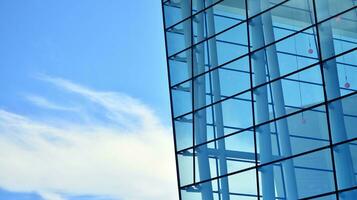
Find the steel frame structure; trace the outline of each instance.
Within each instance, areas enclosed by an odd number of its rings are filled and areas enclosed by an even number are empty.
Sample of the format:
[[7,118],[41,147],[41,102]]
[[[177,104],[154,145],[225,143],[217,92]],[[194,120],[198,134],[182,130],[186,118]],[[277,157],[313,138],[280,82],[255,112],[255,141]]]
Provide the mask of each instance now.
[[[334,199],[352,200],[357,196],[356,173],[353,167],[355,152],[350,152],[348,145],[357,145],[356,132],[352,138],[347,138],[343,110],[341,100],[357,97],[357,90],[339,87],[337,64],[357,66],[349,63],[337,62],[338,58],[357,52],[357,42],[349,41],[339,38],[333,38],[331,20],[357,10],[356,4],[339,12],[323,16],[319,19],[317,8],[329,9],[328,1],[316,0],[306,0],[310,7],[311,24],[280,38],[276,39],[274,35],[274,28],[292,30],[286,27],[278,27],[272,23],[271,11],[294,0],[284,0],[270,6],[268,1],[248,0],[242,0],[245,7],[244,19],[236,19],[237,23],[220,31],[215,30],[214,17],[220,15],[213,12],[215,6],[220,5],[225,0],[167,0],[162,2],[166,47],[172,117],[175,145],[177,173],[180,199],[186,200],[182,195],[182,191],[201,194],[190,198],[209,200],[217,199],[228,200],[237,196],[255,199],[313,199],[323,197]],[[295,168],[293,159],[325,150],[330,153],[331,169],[333,176],[333,190],[318,194],[300,197],[296,181]],[[327,144],[298,153],[292,153],[287,118],[311,111],[323,113],[326,117],[328,139],[324,140]],[[317,85],[323,89],[323,100],[312,105],[296,106],[285,105],[281,81],[290,80],[296,82]],[[244,58],[248,58],[249,71],[239,71],[249,74],[249,88],[227,96],[221,94],[221,90],[219,69],[224,69],[229,65]],[[219,36],[239,26],[246,26],[247,45],[235,43],[248,49],[245,53],[222,63],[218,63],[218,56],[217,44]],[[243,128],[225,126],[223,121],[222,104],[230,99],[250,102],[252,114],[252,125]],[[301,34],[310,35],[314,38],[318,57],[310,57],[277,50],[276,45]],[[227,178],[253,170],[255,171],[256,195],[230,192],[230,188],[235,186]],[[252,132],[254,140],[254,153],[233,151],[226,150],[225,139],[238,134],[248,132]],[[314,62],[282,75],[279,71],[278,53],[287,54],[301,58],[308,58],[314,60]],[[175,122],[187,120],[192,126],[192,145],[179,149]],[[175,113],[173,91],[182,90],[191,94],[191,111],[179,114]],[[173,83],[170,68],[170,60],[178,60],[188,65],[188,77],[184,80]],[[179,178],[185,173],[180,167],[179,155],[192,158],[192,183],[182,184]],[[184,35],[185,46],[180,50],[173,53],[169,51],[167,34],[171,32]],[[303,72],[317,67],[321,73],[321,83],[315,83],[291,78]],[[233,171],[227,170],[227,163],[233,158],[238,159],[248,158],[254,165]],[[166,6],[181,9],[182,19],[172,24],[166,25]],[[335,53],[333,40],[338,40],[351,43],[353,47],[339,53]],[[279,157],[274,157],[271,139],[272,134],[276,134],[280,153]],[[279,182],[274,175],[275,166],[282,168],[283,180]],[[208,139],[207,126],[212,126],[214,139]],[[211,165],[216,165],[216,173],[212,174]],[[276,132],[269,129],[272,122],[275,126]],[[183,23],[183,31],[175,28]],[[212,116],[207,116],[207,109],[211,109]],[[250,98],[240,98],[245,94],[249,94]],[[180,54],[185,54],[186,58],[180,58]],[[228,128],[235,131],[225,133]],[[287,113],[288,108],[295,109]],[[348,91],[341,95],[341,90]],[[317,140],[315,137],[306,139]],[[213,181],[218,181],[215,187]],[[209,162],[214,159],[215,164]],[[250,8],[248,4],[255,5]],[[186,84],[188,88],[181,87]],[[207,104],[207,96],[210,100]],[[186,118],[191,115],[191,119]]]

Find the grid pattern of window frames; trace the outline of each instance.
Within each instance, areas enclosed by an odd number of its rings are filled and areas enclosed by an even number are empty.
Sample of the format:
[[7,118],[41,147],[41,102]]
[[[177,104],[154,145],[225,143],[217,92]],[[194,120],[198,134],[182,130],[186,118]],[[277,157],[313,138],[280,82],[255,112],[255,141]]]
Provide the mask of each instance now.
[[282,199],[357,200],[357,13],[357,0],[162,0],[164,23],[176,157],[177,171],[180,199],[185,200],[246,200],[261,199],[268,200]]

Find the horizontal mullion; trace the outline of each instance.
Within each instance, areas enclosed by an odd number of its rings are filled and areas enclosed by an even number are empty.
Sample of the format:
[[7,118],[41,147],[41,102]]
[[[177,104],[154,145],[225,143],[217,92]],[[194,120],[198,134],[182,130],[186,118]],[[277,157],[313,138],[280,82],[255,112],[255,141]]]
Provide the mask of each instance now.
[[[314,65],[317,63],[319,59],[317,58],[306,56],[299,54],[290,53],[281,51],[277,51],[277,53],[288,55],[295,56],[303,58],[307,58],[309,59],[316,60],[316,63],[314,63]],[[249,72],[247,71],[234,69],[232,68],[228,68],[224,66],[223,66],[219,68],[221,69],[228,70],[243,73],[245,73],[249,74]],[[170,86],[171,89],[174,89],[175,87],[179,87],[179,85],[183,84],[189,81],[192,81],[192,78],[188,78],[190,79],[184,79],[186,80],[173,84],[175,85]],[[344,65],[352,67],[356,67],[357,69],[357,65],[347,63],[343,62],[335,62],[338,64]],[[343,88],[341,87],[340,89],[350,90],[353,91],[353,90],[347,88]],[[179,62],[184,62],[185,64],[185,61],[177,60],[174,61]],[[204,64],[206,65],[204,66],[208,68],[209,66],[208,64]],[[342,56],[345,56],[343,55],[339,55],[335,58]],[[353,51],[357,49],[355,48],[354,48]],[[254,74],[254,72],[251,73]],[[267,77],[269,76],[268,74]],[[349,51],[348,53],[350,53]],[[328,60],[330,60],[329,58]],[[202,75],[204,75],[203,73]]]
[[[246,23],[250,20],[254,18],[259,16],[261,14],[268,12],[273,9],[282,4],[290,0],[286,0],[276,5],[265,10],[261,13],[254,15],[247,19],[241,21],[236,24],[235,24],[230,27],[226,29],[216,33],[211,36],[208,37],[201,41],[191,45],[192,46],[187,47],[184,49],[180,51],[175,53],[175,54],[168,56],[169,58],[179,54],[185,51],[194,47],[195,46],[200,44],[201,43],[209,40],[234,28],[242,24]],[[169,28],[168,27],[165,31],[166,33],[169,29]],[[170,29],[171,29],[175,27],[173,25]],[[189,19],[190,17],[186,18]],[[181,21],[182,22],[185,20]]]
[[287,160],[291,159],[316,152],[328,149],[330,149],[338,145],[340,145],[355,141],[357,140],[357,138],[353,138],[342,142],[336,143],[332,145],[328,145],[311,150],[297,154],[296,154],[279,159],[265,163],[255,166],[250,167],[240,170],[233,172],[228,173],[224,175],[220,175],[213,178],[201,181],[194,183],[181,186],[180,185],[180,189],[184,189],[187,188],[204,183],[209,182],[213,180],[221,179],[221,178],[230,176],[247,171],[255,169],[264,167],[265,166],[271,165],[275,163],[283,162]]
[[207,10],[220,3],[224,1],[225,0],[220,0],[208,6],[201,10],[196,12],[197,13],[192,14],[192,10],[190,16],[186,17],[183,19],[177,22],[172,25],[168,26],[170,27],[165,28],[165,32],[166,31],[173,28],[174,27],[185,21],[189,19],[191,19],[197,15],[201,14],[201,13],[206,11]]
[[[194,75],[191,79],[214,70],[215,69],[231,63],[236,61],[243,57],[251,55],[257,52],[282,41],[286,39],[294,36],[303,32],[307,30],[315,27],[322,23],[323,23],[335,17],[348,12],[352,10],[357,6],[353,6],[355,7],[346,10],[341,13],[332,16],[317,23],[318,24],[313,24],[302,29],[291,34],[281,38],[271,43],[256,49],[249,52],[236,58],[221,64],[206,71],[205,72]],[[185,49],[172,55],[167,57],[167,59],[170,59],[184,52],[185,51],[190,49],[201,43],[206,41],[216,36],[241,24],[242,23],[239,23],[235,25],[208,38],[188,47]],[[328,60],[330,58],[328,58],[324,60]]]
[[[204,74],[209,73],[209,72],[221,67],[225,65],[227,65],[236,61],[244,57],[251,55],[268,47],[274,45],[279,42],[284,40],[306,30],[311,28],[312,27],[307,27],[303,29],[290,35],[284,37],[279,39],[274,42],[262,47],[258,48],[238,57],[226,62],[215,67],[211,67],[210,69],[206,71],[195,75],[190,78],[193,79],[194,79]],[[169,56],[168,59],[171,59]]]
[[[322,63],[318,62],[302,68],[286,74],[277,78],[273,79],[261,84],[257,85],[252,88],[247,89],[237,93],[230,96],[225,99],[222,99],[215,102],[210,105],[211,106],[222,102],[226,100],[250,91],[271,83],[282,79],[287,77],[298,73],[305,70],[313,67],[317,65]],[[347,54],[353,51],[357,50],[357,47],[354,48],[329,58],[323,61],[324,62],[334,59],[337,57]],[[181,117],[206,108],[210,106],[207,106],[207,105],[202,107],[175,117],[173,118],[175,119],[179,118],[181,115]],[[181,83],[180,84],[188,82],[192,80],[193,79],[189,79],[185,81],[184,81]]]
[[357,189],[357,186],[354,186],[354,187],[343,189],[341,189],[337,191],[333,191],[325,193],[312,196],[303,198],[299,200],[308,200],[321,197],[327,196],[335,194],[338,195],[338,193],[346,192],[351,191]]
[[349,97],[357,94],[357,92],[353,92],[353,93],[348,94],[340,97],[316,104],[312,106],[304,108],[300,110],[293,112],[290,113],[283,116],[277,117],[270,120],[268,120],[264,122],[256,124],[241,130],[227,134],[223,136],[215,138],[216,139],[209,140],[205,142],[200,144],[194,145],[191,147],[183,149],[182,151],[187,150],[205,145],[211,142],[225,138],[233,135],[239,133],[249,130],[251,130],[255,128],[263,125],[272,123],[282,119],[290,117],[290,116],[298,114],[303,112],[308,111],[321,106],[324,105],[337,101],[341,99]]

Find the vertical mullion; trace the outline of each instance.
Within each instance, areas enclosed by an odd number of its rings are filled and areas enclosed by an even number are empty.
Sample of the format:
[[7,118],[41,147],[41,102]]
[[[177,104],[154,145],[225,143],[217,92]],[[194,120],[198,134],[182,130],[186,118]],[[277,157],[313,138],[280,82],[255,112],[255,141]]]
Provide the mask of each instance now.
[[172,97],[171,82],[171,78],[169,64],[168,52],[167,39],[165,28],[166,23],[165,16],[164,2],[162,2],[161,5],[163,22],[163,26],[165,43],[166,64],[168,76],[168,82],[170,99],[171,119],[173,133],[174,143],[175,162],[176,166],[176,171],[178,190],[179,200],[183,200],[182,199],[180,188],[181,182],[180,184],[179,173],[179,169],[178,158],[176,148],[177,150],[176,132],[174,126],[175,128],[174,119],[173,104]]
[[258,200],[260,199],[259,177],[258,162],[257,139],[256,138],[256,128],[255,123],[256,125],[255,118],[254,99],[253,89],[252,88],[254,87],[253,82],[253,73],[252,68],[251,57],[252,57],[250,48],[251,44],[250,39],[249,22],[248,17],[249,19],[248,12],[248,0],[245,0],[245,9],[246,21],[247,37],[248,51],[249,67],[250,81],[250,85],[251,105],[252,113],[253,131],[254,141],[255,161],[256,183],[257,183],[256,190],[257,188],[257,196]]
[[193,183],[196,184],[196,167],[195,156],[196,158],[195,137],[196,133],[195,132],[195,105],[195,100],[194,96],[195,92],[194,87],[195,81],[193,77],[195,77],[194,72],[194,56],[193,51],[194,49],[193,44],[194,36],[193,25],[192,12],[193,0],[190,0],[189,11],[190,26],[191,32],[190,30],[191,38],[190,42],[191,64],[191,81],[192,79],[191,88],[191,95],[192,101],[191,105],[192,109],[192,122],[193,130],[192,134],[193,140],[192,138],[193,144]]
[[328,104],[328,100],[327,95],[325,78],[324,73],[322,57],[320,39],[318,24],[317,13],[315,0],[312,0],[313,6],[313,10],[314,22],[316,30],[317,43],[318,49],[317,49],[319,61],[321,77],[322,77],[322,81],[324,97],[324,103],[326,114],[327,123],[328,127],[329,145],[331,160],[332,161],[333,173],[335,189],[335,195],[337,200],[339,200],[338,189],[336,172],[334,155],[333,150],[332,137],[330,121]]
[[[209,85],[210,97],[210,103],[208,104],[212,104],[214,102],[213,97],[212,90],[213,92],[212,83],[212,77],[211,72],[208,72]],[[208,66],[208,70],[212,69],[211,68],[210,55],[209,47],[210,46],[206,45],[207,57]],[[204,21],[207,22],[203,24],[205,24],[205,31],[206,37],[208,37],[208,33],[207,20],[208,22],[206,11],[204,11]],[[220,183],[221,179],[217,179],[217,185],[218,195],[218,199],[221,200],[221,188]],[[217,137],[216,129],[215,127],[216,127],[215,123],[212,123],[213,135],[215,141]],[[217,177],[219,174],[219,162],[217,157],[215,159],[216,171]],[[213,108],[211,112],[212,122],[216,121],[215,120],[215,112]],[[217,149],[217,143],[218,142],[214,141],[214,148]],[[204,0],[204,6],[206,9],[206,4]]]

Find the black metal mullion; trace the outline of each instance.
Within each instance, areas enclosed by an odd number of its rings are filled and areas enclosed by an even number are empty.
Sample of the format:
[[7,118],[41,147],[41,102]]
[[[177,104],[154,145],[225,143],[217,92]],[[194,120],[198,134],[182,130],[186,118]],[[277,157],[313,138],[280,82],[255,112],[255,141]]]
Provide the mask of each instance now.
[[[320,71],[322,79],[324,98],[324,103],[326,114],[327,126],[328,130],[329,142],[329,146],[331,159],[333,171],[334,185],[335,191],[338,191],[338,186],[335,163],[333,145],[332,138],[332,134],[330,121],[329,110],[327,93],[326,88],[326,82],[324,74],[323,64],[324,62],[322,58],[321,46],[320,39],[319,26],[317,17],[317,13],[316,4],[315,0],[312,0],[312,2],[314,21],[316,25],[316,35],[317,39],[316,43],[318,47],[317,50],[319,59],[320,67]],[[336,193],[336,199],[339,200],[339,196],[337,192]],[[336,58],[335,56],[334,59]]]
[[[258,167],[262,167],[276,163],[279,163],[287,160],[296,158],[302,156],[320,151],[326,150],[331,148],[331,146],[330,145],[326,145],[324,146],[307,151],[290,156],[278,159],[265,163],[258,165]],[[210,179],[197,182],[196,183],[196,184],[190,184],[180,187],[182,188],[186,188],[191,187],[197,184],[201,184],[207,182],[211,181],[225,177],[230,176],[244,172],[255,169],[257,168],[254,166],[246,168],[243,169],[228,173],[225,175],[221,175]],[[346,144],[357,141],[357,138],[352,138],[354,139],[351,139],[333,144],[333,146],[336,146]]]
[[[171,82],[171,78],[169,66],[168,50],[167,41],[166,31],[164,31],[165,47],[165,53],[167,69],[168,79],[168,86],[170,99],[171,119],[173,135],[174,143],[175,161],[176,171],[178,190],[179,200],[182,200],[181,191],[180,187],[181,187],[179,171],[178,155],[176,152],[177,147],[176,134],[174,120],[173,104],[172,97]],[[165,19],[164,2],[162,2],[161,6],[162,12],[163,24],[163,30],[165,30],[165,26],[166,22]]]
[[195,113],[196,115],[195,108],[195,92],[194,88],[195,82],[195,74],[194,65],[195,67],[194,50],[195,46],[194,48],[192,45],[194,42],[194,38],[193,19],[192,11],[193,5],[192,0],[190,0],[190,4],[189,7],[190,13],[188,18],[186,19],[190,19],[190,30],[191,28],[190,35],[191,33],[190,38],[191,36],[190,45],[191,57],[191,76],[192,80],[191,85],[191,96],[192,118],[192,131],[193,151],[193,157],[192,155],[193,163],[193,182],[195,185],[196,181],[196,158],[195,160],[196,154],[196,144],[195,134],[196,136],[195,129]]
[[[257,125],[256,125],[257,127],[260,126],[271,123],[275,121],[290,117],[290,116],[299,114],[300,113],[311,110],[318,107],[322,106],[326,103],[329,103],[340,100],[341,99],[349,97],[357,94],[357,92],[354,92],[349,94],[327,101],[329,102],[322,102],[309,107],[303,108],[297,111],[289,113],[289,114],[272,119],[261,123]],[[218,137],[217,140],[220,139],[228,137],[233,135],[236,134],[253,129],[254,127],[254,126],[250,126],[250,127],[245,128],[238,131],[227,134],[221,137]],[[209,140],[205,142],[200,144],[197,144],[196,147],[198,147],[202,145],[207,144],[216,140]],[[179,151],[183,151],[192,149],[192,147],[190,147],[181,150]]]
[[252,114],[253,132],[254,146],[255,164],[254,169],[255,167],[256,183],[257,196],[258,200],[259,200],[261,195],[260,194],[259,172],[258,163],[258,152],[257,143],[256,124],[255,117],[254,98],[254,93],[253,86],[254,88],[253,81],[253,75],[252,60],[251,62],[252,56],[250,46],[251,46],[250,35],[250,31],[249,26],[250,20],[248,20],[249,16],[248,15],[248,0],[245,0],[245,13],[247,22],[246,23],[247,40],[248,48],[249,64],[250,88],[251,104]]
[[[214,140],[216,140],[217,136],[216,130],[215,119],[215,113],[214,109],[211,109],[212,125]],[[210,46],[206,45],[207,57],[208,67],[210,70],[211,66],[210,59],[210,54],[209,47]],[[208,19],[207,18],[207,13],[205,12],[204,11],[205,29],[206,36],[208,36],[208,32],[207,23]],[[221,200],[221,191],[220,178],[217,182],[218,198]],[[212,77],[211,73],[208,73],[208,75],[210,92],[211,94],[213,89],[212,86]],[[219,173],[219,162],[216,156],[215,158],[216,172],[217,176]],[[214,102],[213,97],[213,95],[210,95],[210,100],[212,104]],[[217,144],[215,141],[214,144],[215,149],[217,149]],[[203,1],[203,2],[205,6],[205,1]],[[209,124],[207,123],[206,123],[207,125]],[[205,82],[204,84],[206,84]]]
[[[254,90],[257,88],[271,83],[282,79],[287,77],[305,70],[316,66],[316,65],[320,64],[319,62],[317,63],[312,64],[308,66],[307,66],[286,74],[277,78],[262,84],[257,85],[250,89],[247,89],[232,95],[224,99],[222,99],[213,103],[212,104],[203,106],[195,110],[196,111],[200,111],[198,110],[204,109],[215,104],[219,103],[228,99],[230,99],[243,94],[250,91],[250,90]],[[357,50],[357,47],[354,48],[336,55],[325,60],[322,62],[325,62],[335,58],[349,53],[353,51]],[[188,112],[175,117],[173,118],[177,119],[181,118],[187,115],[192,113],[193,112]]]
[[[337,16],[342,15],[356,8],[357,6],[355,6],[342,12],[320,21],[316,24],[313,24],[291,34],[283,37],[271,43],[264,46],[258,48],[250,52],[250,54],[254,54],[256,52],[287,39],[303,32],[327,21]],[[196,76],[191,78],[191,79],[204,74],[228,64],[232,63],[246,56],[248,56],[248,52],[247,54],[244,54],[226,62],[215,67],[210,69],[210,70],[204,72],[196,75]],[[204,40],[197,42],[192,46],[196,46],[203,42],[205,42],[212,38],[217,36],[218,35],[235,27],[243,23],[246,23],[246,20],[245,20],[227,29],[208,37]],[[169,59],[173,58],[191,48],[192,47],[187,47],[187,48],[180,51],[170,56],[169,55]],[[270,9],[264,11],[264,13],[270,10]],[[186,82],[190,80],[186,80],[182,82]]]
[[191,9],[190,16],[187,17],[173,24],[166,28],[163,29],[166,31],[167,31],[173,28],[183,22],[189,19],[191,19],[197,15],[203,12],[204,12],[214,6],[224,1],[225,0],[219,0],[216,2],[208,6],[201,10],[196,12],[197,13],[192,14],[192,0],[191,1]]
[[[193,9],[192,0],[190,2],[190,15],[172,26],[165,28],[165,11],[164,6],[169,0],[161,2],[162,10],[163,24],[165,40],[167,69],[168,76],[170,99],[171,116],[175,148],[175,153],[177,182],[179,190],[179,198],[182,199],[181,194],[181,189],[192,187],[209,181],[218,180],[218,194],[220,190],[219,180],[224,177],[255,169],[257,186],[257,198],[260,199],[259,168],[276,163],[308,154],[329,149],[330,150],[335,191],[325,193],[302,199],[310,199],[335,194],[337,200],[339,200],[339,192],[349,191],[357,188],[357,186],[341,190],[338,190],[338,182],[336,172],[334,149],[335,146],[357,141],[357,137],[336,143],[332,142],[332,134],[330,121],[329,106],[330,103],[356,95],[357,91],[350,89],[351,93],[331,99],[327,99],[326,83],[323,64],[328,61],[357,50],[357,47],[351,49],[332,56],[326,59],[322,58],[319,25],[330,20],[335,17],[346,13],[356,8],[355,6],[337,14],[330,16],[324,20],[318,21],[317,16],[316,4],[315,0],[311,0],[313,7],[313,11],[314,20],[311,20],[311,25],[252,51],[250,47],[251,42],[249,25],[251,19],[271,10],[289,1],[287,0],[277,4],[264,11],[249,17],[248,12],[248,0],[245,0],[245,15],[246,19],[226,29],[208,37],[206,28],[206,37],[201,41],[195,43],[195,38],[193,21],[193,17],[203,12],[206,20],[206,10],[224,1],[222,0],[216,2],[201,10],[196,13],[192,13]],[[258,160],[257,133],[256,132],[257,127],[267,124],[272,123],[276,125],[276,121],[316,108],[324,105],[327,123],[329,139],[329,144],[318,148],[268,162],[261,165]],[[322,84],[316,84],[322,86],[324,97],[322,102],[276,118],[273,107],[273,119],[260,123],[256,124],[254,102],[254,90],[265,85],[267,85],[279,80],[289,80],[288,76],[294,75],[303,71],[317,66],[319,65],[321,76]],[[252,55],[257,52],[277,43],[293,37],[309,29],[316,29],[317,41],[314,42],[317,46],[318,59],[316,58],[317,62],[274,79],[269,78],[268,82],[254,86],[253,79]],[[208,144],[233,135],[245,132],[246,131],[253,131],[254,138],[255,166],[221,175],[217,171],[217,177],[206,180],[196,180],[196,149],[200,146]],[[217,137],[214,124],[215,118],[213,108],[212,110],[213,130],[214,138],[205,142],[200,144],[196,144],[195,114],[201,110],[210,108],[214,105],[239,96],[248,92],[250,92],[252,116],[252,125],[221,137]],[[249,59],[249,70],[250,88],[234,94],[213,103],[213,101],[210,93],[211,103],[198,108],[195,105],[195,88],[194,90],[195,80],[201,76],[205,76],[208,72],[211,94],[212,92],[211,72],[234,62],[247,56]],[[203,43],[214,37],[242,24],[246,22],[248,50],[248,53],[242,55],[215,67],[210,66],[208,45],[207,47],[208,65],[208,70],[201,73],[195,73],[195,60],[196,56],[195,49],[198,45]],[[166,33],[173,27],[185,21],[190,19],[191,33],[191,42],[189,47],[179,52],[169,56],[167,45],[168,42]],[[169,61],[172,58],[188,50],[191,50],[191,77],[187,80],[177,83],[172,86],[171,79]],[[173,109],[173,99],[172,92],[178,85],[191,81],[191,106],[192,110],[188,112],[175,117]],[[190,147],[177,151],[177,146],[175,126],[175,121],[192,113],[192,147]],[[183,152],[193,149],[192,155],[193,173],[193,183],[182,186],[180,185],[178,155]]]

